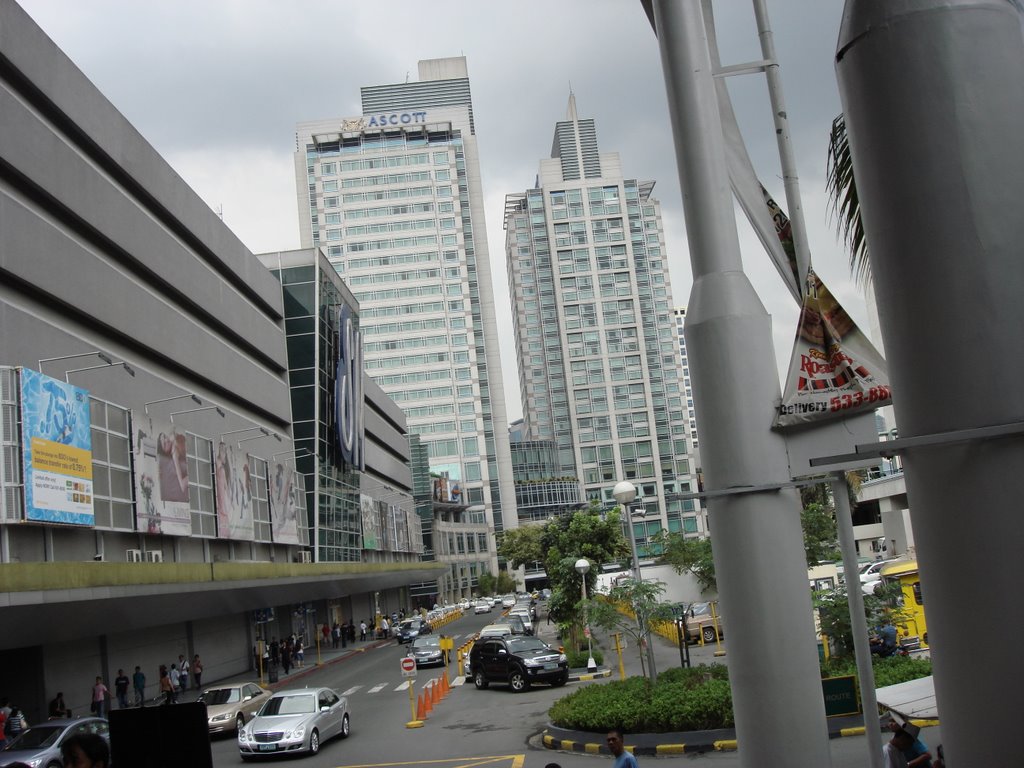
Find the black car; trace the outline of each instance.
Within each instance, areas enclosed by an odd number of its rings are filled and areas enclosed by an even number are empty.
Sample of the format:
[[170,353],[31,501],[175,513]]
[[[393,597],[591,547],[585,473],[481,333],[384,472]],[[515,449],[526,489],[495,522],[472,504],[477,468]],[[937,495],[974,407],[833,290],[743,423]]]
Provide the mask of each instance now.
[[447,663],[448,659],[448,652],[440,649],[440,638],[433,636],[420,636],[413,640],[411,648],[410,655],[414,657],[417,667],[432,665],[443,665]]
[[428,634],[431,632],[430,624],[420,618],[410,618],[402,621],[399,627],[397,635],[397,639],[400,644],[411,642],[418,636]]
[[515,693],[523,691],[538,681],[557,686],[565,684],[568,679],[567,657],[535,637],[511,635],[503,637],[486,637],[476,642],[471,650],[469,667],[477,689],[486,689],[491,682],[507,683]]

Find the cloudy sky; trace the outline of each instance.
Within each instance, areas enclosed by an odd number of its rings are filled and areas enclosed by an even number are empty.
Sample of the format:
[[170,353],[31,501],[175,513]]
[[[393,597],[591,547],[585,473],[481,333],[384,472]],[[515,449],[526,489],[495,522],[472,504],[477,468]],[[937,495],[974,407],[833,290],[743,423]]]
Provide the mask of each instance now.
[[[540,159],[550,155],[555,122],[564,118],[571,87],[581,116],[595,118],[601,151],[619,151],[626,177],[656,181],[655,196],[662,200],[675,305],[686,305],[691,287],[691,272],[663,78],[656,41],[638,0],[519,0],[515,3],[470,0],[370,3],[318,0],[18,0],[28,13],[153,145],[254,253],[299,247],[293,159],[296,122],[361,114],[359,87],[416,79],[418,60],[466,55],[473,95],[487,208],[487,231],[499,308],[508,304],[501,219],[505,195],[532,187]],[[846,251],[837,240],[825,197],[826,146],[831,121],[840,111],[833,61],[842,1],[767,0],[781,71],[815,268],[864,329],[868,326],[861,290],[849,276]],[[774,133],[763,76],[730,79],[730,90],[751,156],[762,181],[778,200],[784,200]],[[776,355],[781,369],[788,363],[798,310],[740,215],[739,222],[745,267],[772,318]],[[724,65],[761,59],[751,3],[741,0],[715,0],[716,22]],[[509,419],[519,417],[514,351],[506,325],[502,345]]]

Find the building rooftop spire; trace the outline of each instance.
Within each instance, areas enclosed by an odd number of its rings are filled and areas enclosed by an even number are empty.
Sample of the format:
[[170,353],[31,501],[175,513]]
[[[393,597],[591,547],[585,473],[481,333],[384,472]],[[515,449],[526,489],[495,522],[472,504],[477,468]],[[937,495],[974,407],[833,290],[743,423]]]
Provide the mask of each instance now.
[[575,97],[570,82],[570,94],[567,109],[566,120],[576,122],[578,118]]

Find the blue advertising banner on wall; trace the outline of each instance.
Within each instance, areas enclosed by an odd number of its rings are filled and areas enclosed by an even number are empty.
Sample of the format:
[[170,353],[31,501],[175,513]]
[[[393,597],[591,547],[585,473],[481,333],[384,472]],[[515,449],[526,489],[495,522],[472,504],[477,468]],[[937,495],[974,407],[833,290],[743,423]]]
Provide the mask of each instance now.
[[21,369],[21,405],[26,519],[43,522],[85,525],[94,525],[90,416],[88,391],[29,369]]

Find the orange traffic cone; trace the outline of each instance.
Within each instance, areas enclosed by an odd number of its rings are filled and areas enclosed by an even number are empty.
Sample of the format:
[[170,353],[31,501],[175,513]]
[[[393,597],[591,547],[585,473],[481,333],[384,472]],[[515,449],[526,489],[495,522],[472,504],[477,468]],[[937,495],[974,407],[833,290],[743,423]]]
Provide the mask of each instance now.
[[438,704],[440,701],[440,687],[435,679],[431,684],[431,702],[432,706]]
[[416,719],[421,721],[426,719],[428,712],[425,702],[425,695],[421,693],[417,700],[417,712]]

